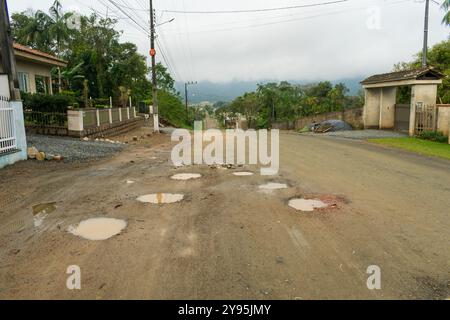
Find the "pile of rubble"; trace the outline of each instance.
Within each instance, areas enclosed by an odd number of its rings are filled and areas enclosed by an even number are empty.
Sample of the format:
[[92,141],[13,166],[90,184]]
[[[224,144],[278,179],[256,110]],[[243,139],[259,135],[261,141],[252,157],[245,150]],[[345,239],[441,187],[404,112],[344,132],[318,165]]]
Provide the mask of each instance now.
[[85,137],[80,140],[84,141],[87,142],[87,141],[104,142],[115,144],[125,144],[119,141],[114,141],[109,139],[99,138],[94,139],[96,140],[91,140],[89,137]]
[[58,161],[62,161],[64,158],[60,155],[54,155],[40,151],[35,147],[34,146],[32,147],[27,148],[27,151],[28,159],[34,159],[40,161],[52,161],[50,160]]

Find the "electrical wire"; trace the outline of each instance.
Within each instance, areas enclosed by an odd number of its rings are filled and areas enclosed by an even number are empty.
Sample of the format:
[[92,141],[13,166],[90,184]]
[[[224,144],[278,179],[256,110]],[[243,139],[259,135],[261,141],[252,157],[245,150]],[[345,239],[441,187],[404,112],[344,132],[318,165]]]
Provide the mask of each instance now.
[[314,7],[329,5],[343,3],[351,0],[339,0],[335,1],[325,2],[313,4],[300,5],[280,7],[270,8],[257,9],[237,10],[212,11],[196,11],[176,10],[164,10],[164,12],[179,14],[224,14],[245,13],[266,12],[273,11],[277,11],[294,9]]

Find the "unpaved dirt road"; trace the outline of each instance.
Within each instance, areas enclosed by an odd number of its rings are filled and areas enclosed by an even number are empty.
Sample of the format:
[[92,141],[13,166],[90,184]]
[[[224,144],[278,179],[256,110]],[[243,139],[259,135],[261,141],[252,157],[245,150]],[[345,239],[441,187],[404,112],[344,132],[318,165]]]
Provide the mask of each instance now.
[[[444,299],[450,296],[450,162],[387,149],[362,142],[320,137],[306,137],[287,133],[281,135],[280,174],[274,177],[263,177],[255,167],[238,168],[256,172],[252,177],[238,177],[231,175],[235,170],[197,166],[175,169],[169,162],[171,144],[168,135],[146,137],[110,159],[80,164],[22,162],[0,171],[1,194],[0,225],[0,298],[5,299],[395,299]],[[128,225],[121,234],[104,241],[89,241],[68,233],[67,228],[93,216],[125,219]],[[287,206],[289,199],[298,196],[337,199],[337,207],[312,213],[300,213]],[[136,202],[136,197],[157,192],[183,193],[186,197],[182,202],[158,206]],[[39,226],[34,226],[32,205],[56,201],[56,210],[50,213]],[[66,268],[77,264],[81,269],[81,290],[68,290]],[[369,265],[380,266],[382,289],[371,291],[366,287]],[[268,182],[287,183],[291,188],[268,193],[259,191],[258,186]],[[186,182],[170,180],[170,176],[177,173],[201,173],[201,179]]]

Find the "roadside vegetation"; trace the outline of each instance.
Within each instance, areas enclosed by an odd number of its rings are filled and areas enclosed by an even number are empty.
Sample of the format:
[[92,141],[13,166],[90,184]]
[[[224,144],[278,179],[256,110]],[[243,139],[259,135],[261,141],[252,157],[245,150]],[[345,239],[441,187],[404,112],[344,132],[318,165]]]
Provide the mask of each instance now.
[[[56,56],[68,62],[68,67],[60,72],[56,68],[52,71],[53,85],[53,92],[60,96],[59,101],[66,100],[74,107],[87,108],[105,108],[110,106],[110,97],[112,97],[114,106],[126,106],[131,95],[133,104],[137,105],[145,101],[151,104],[152,100],[152,85],[148,77],[151,70],[146,63],[146,57],[138,53],[136,44],[128,42],[120,42],[121,31],[116,30],[117,20],[109,18],[103,18],[93,12],[90,16],[79,16],[74,12],[68,12],[64,11],[60,1],[56,0],[47,12],[29,10],[12,14],[12,32],[14,41],[27,46]],[[175,81],[162,64],[158,64],[156,68],[158,83],[158,89],[161,93],[160,108],[162,115],[167,116],[175,125],[186,126],[185,118],[179,115],[183,110],[181,98],[174,88]],[[52,99],[41,96],[24,95],[26,107],[34,111],[57,111],[55,110],[42,110],[43,100],[54,104]],[[61,87],[57,84],[61,78]]]
[[259,84],[257,90],[254,92],[247,93],[228,104],[222,103],[219,105],[215,105],[216,109],[215,114],[220,123],[224,122],[225,118],[234,118],[240,115],[244,116],[247,120],[249,127],[254,128],[266,128],[270,127],[272,122],[277,121],[287,121],[310,115],[361,107],[363,106],[363,95],[353,96],[348,95],[349,90],[345,85],[341,83],[334,86],[329,81],[308,85],[295,85],[285,82],[275,83]]
[[396,148],[413,152],[419,154],[429,156],[442,158],[450,160],[450,144],[447,144],[434,141],[426,140],[418,138],[387,138],[383,139],[372,139],[368,141],[382,145]]

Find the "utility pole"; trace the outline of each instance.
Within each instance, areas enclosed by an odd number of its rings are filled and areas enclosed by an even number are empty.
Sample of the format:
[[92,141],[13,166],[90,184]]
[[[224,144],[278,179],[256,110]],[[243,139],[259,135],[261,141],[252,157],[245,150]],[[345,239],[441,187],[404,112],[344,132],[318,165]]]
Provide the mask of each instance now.
[[19,101],[21,99],[20,96],[19,86],[17,76],[17,72],[12,40],[8,9],[6,0],[0,0],[0,43],[2,50],[1,58],[1,62],[3,67],[3,72],[7,74],[8,78],[10,93],[11,100],[15,101]]
[[428,65],[427,56],[428,46],[428,42],[429,14],[429,0],[426,0],[425,3],[425,14],[424,33],[423,53],[422,62],[422,67],[427,67]]
[[153,105],[154,131],[155,133],[159,133],[159,122],[157,92],[157,88],[156,65],[156,61],[155,38],[155,19],[153,5],[153,0],[149,0],[150,6],[150,41],[151,49],[150,51],[152,67],[152,83]]
[[186,115],[186,120],[189,121],[188,104],[188,86],[191,85],[195,85],[197,84],[196,80],[195,82],[190,81],[186,83],[185,84],[185,99]]

